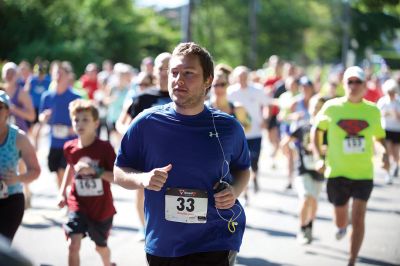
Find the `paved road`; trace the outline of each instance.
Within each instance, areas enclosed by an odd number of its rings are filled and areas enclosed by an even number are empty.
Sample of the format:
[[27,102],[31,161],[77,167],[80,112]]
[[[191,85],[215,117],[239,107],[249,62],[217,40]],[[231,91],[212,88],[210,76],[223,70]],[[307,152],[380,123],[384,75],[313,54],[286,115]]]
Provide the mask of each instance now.
[[[299,246],[295,239],[298,227],[297,215],[298,201],[294,191],[284,191],[286,180],[283,160],[278,164],[277,169],[271,170],[267,155],[268,143],[263,143],[264,151],[261,157],[260,182],[261,191],[256,194],[250,193],[249,206],[245,208],[247,216],[247,224],[242,247],[237,260],[237,265],[259,266],[268,265],[346,265],[349,236],[340,241],[334,239],[335,228],[332,221],[332,206],[327,202],[325,190],[321,195],[317,221],[314,226],[314,240],[311,245]],[[56,206],[56,188],[55,177],[46,170],[46,153],[43,148],[39,153],[40,159],[43,166],[43,172],[39,179],[31,185],[34,195],[32,203],[33,207],[26,211],[22,225],[16,235],[14,242],[14,247],[27,256],[36,265],[53,265],[60,266],[67,265],[67,245],[61,225],[66,219],[65,210],[59,210]],[[384,185],[381,171],[377,168],[377,177],[375,181],[375,187],[368,208],[366,220],[366,234],[357,265],[400,265],[400,181],[398,177],[392,186]],[[134,193],[116,186],[112,186],[117,212],[114,221],[114,225],[109,242],[112,252],[112,258],[119,266],[132,265],[137,266],[146,265],[143,248],[143,243],[135,240],[139,222],[134,210]],[[101,265],[100,259],[94,250],[94,244],[87,239],[83,240],[81,252],[81,265]]]

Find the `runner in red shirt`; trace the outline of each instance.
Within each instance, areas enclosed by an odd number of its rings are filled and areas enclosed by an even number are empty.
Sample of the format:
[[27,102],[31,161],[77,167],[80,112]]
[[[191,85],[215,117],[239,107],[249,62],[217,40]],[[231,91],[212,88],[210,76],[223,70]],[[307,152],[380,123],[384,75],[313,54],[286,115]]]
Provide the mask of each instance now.
[[[108,141],[103,141],[97,138],[96,131],[99,124],[99,118],[98,111],[90,101],[79,99],[70,103],[69,107],[73,128],[79,138],[67,142],[64,146],[64,154],[68,164],[64,176],[60,190],[59,203],[59,207],[68,206],[69,216],[68,222],[63,226],[69,241],[69,246],[68,265],[79,265],[79,251],[82,239],[87,235],[96,243],[96,250],[100,255],[104,266],[110,266],[110,250],[107,245],[107,241],[112,224],[114,214],[116,213],[110,188],[110,184],[113,180],[113,174],[112,170],[116,155],[112,146]],[[70,183],[71,189],[67,200],[66,193],[66,188]]]
[[82,88],[84,88],[88,93],[89,99],[93,99],[94,94],[95,92],[98,88],[98,82],[97,78],[98,70],[97,66],[95,63],[92,63],[88,64],[85,70],[85,74],[81,77]]

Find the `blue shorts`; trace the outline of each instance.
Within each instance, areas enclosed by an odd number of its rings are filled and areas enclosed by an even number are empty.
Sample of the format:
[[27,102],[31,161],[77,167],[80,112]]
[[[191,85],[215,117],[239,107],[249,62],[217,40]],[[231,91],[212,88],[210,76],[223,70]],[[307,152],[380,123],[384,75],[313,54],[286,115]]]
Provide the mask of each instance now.
[[290,137],[290,124],[285,122],[280,122],[279,131],[281,139],[282,138],[289,135]]

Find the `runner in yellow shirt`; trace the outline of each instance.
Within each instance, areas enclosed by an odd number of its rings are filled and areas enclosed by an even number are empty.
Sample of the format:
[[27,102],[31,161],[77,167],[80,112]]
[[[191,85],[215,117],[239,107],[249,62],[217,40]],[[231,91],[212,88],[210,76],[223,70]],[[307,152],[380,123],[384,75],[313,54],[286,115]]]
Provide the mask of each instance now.
[[[373,188],[373,139],[378,141],[384,145],[385,132],[381,126],[379,109],[372,103],[362,99],[366,91],[365,80],[365,74],[361,68],[355,66],[347,68],[342,79],[346,95],[340,98],[336,98],[326,102],[319,113],[311,133],[311,138],[315,148],[315,155],[320,158],[318,170],[324,171],[324,177],[328,178],[327,187],[328,199],[334,206],[334,218],[338,231],[335,238],[341,239],[345,236],[348,219],[349,198],[353,198],[352,205],[352,229],[350,241],[350,256],[348,265],[354,265],[364,237],[366,205]],[[327,132],[328,147],[325,160],[323,160],[320,144],[318,130]],[[385,147],[385,153],[383,159],[385,169],[389,169],[389,163]]]

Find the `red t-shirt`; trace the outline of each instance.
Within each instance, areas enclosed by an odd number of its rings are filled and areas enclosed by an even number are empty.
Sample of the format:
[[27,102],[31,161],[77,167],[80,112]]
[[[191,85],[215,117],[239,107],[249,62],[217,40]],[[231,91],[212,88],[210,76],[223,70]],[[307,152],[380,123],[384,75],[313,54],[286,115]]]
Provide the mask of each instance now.
[[[264,86],[265,92],[273,97],[275,92],[275,84],[282,79],[280,78],[282,77],[276,76],[275,77],[271,77],[266,80],[264,84]],[[270,109],[270,116],[277,116],[279,112],[279,107],[274,105],[269,107]]]
[[276,77],[271,77],[266,80],[264,84],[264,87],[272,87],[277,81],[281,80],[281,77],[275,76]]
[[364,100],[365,99],[372,102],[376,103],[383,95],[383,94],[379,89],[375,88],[368,88],[364,96]]
[[[87,215],[91,219],[95,221],[102,221],[111,217],[116,213],[113,203],[113,199],[110,187],[110,183],[102,178],[103,194],[99,196],[79,196],[77,192],[76,185],[75,174],[71,181],[72,183],[71,190],[67,201],[69,210],[75,212],[79,211]],[[72,167],[81,160],[83,160],[93,167],[97,167],[105,171],[112,171],[116,155],[113,148],[109,142],[97,139],[89,146],[82,148],[78,147],[78,139],[74,139],[65,143],[64,148],[64,154],[68,164]]]
[[90,79],[88,75],[84,74],[81,78],[82,87],[88,92],[89,99],[93,99],[93,97],[95,92],[98,88],[98,83],[96,79]]

